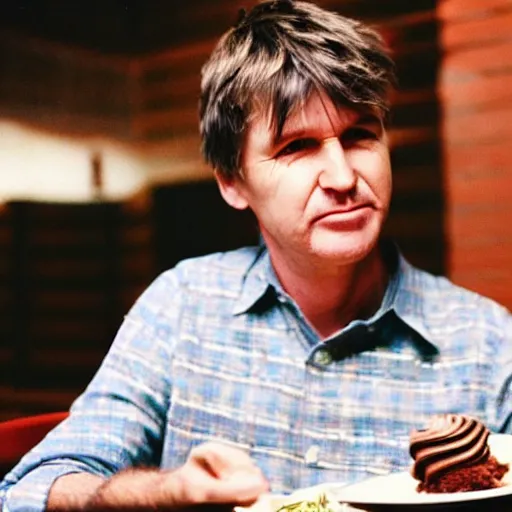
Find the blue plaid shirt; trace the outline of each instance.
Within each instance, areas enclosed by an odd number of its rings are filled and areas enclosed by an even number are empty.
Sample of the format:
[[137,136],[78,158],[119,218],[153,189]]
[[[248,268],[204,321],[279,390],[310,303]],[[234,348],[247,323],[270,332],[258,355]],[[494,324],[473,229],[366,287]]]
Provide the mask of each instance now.
[[395,253],[395,265],[381,308],[371,319],[354,321],[326,340],[321,340],[277,282],[265,247],[243,249],[185,261],[156,279],[129,312],[106,359],[88,388],[73,404],[70,417],[39,444],[6,477],[0,487],[4,500],[3,511],[43,511],[49,489],[56,478],[69,473],[87,471],[106,478],[129,466],[175,467],[184,463],[192,446],[208,441],[224,442],[246,451],[266,474],[275,493],[326,482],[347,483],[409,467],[408,438],[411,429],[421,427],[432,413],[465,413],[481,418],[492,430],[512,432],[512,317],[507,310],[493,302],[415,268]]

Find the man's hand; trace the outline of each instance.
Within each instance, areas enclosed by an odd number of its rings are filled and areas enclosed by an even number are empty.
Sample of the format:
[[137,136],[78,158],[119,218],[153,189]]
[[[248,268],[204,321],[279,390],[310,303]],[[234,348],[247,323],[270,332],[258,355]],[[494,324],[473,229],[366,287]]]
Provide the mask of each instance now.
[[164,477],[163,486],[168,496],[165,500],[170,503],[174,502],[177,508],[190,505],[196,505],[209,503],[222,504],[248,505],[254,503],[261,494],[267,492],[269,488],[268,484],[260,470],[255,465],[248,455],[237,449],[218,444],[208,443],[199,446],[192,450],[186,464],[177,470],[168,474],[168,481]]
[[62,477],[56,481],[50,493],[47,510],[56,512],[70,509],[86,511],[115,511],[192,510],[207,505],[250,505],[269,489],[268,483],[261,472],[245,452],[221,444],[207,443],[193,449],[186,463],[178,469],[165,471],[134,469],[124,471],[105,481],[100,480],[93,490],[90,486],[82,497],[70,496],[68,490],[80,488],[82,480],[91,476],[83,474],[73,474]]

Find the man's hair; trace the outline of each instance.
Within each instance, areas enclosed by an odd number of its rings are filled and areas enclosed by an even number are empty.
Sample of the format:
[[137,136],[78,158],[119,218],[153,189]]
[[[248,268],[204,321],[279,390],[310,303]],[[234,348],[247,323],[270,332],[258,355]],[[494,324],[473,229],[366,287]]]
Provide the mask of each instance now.
[[389,92],[394,83],[394,65],[386,47],[377,32],[360,22],[323,9],[309,2],[286,0],[267,0],[257,5],[247,14],[242,12],[239,22],[222,36],[202,70],[200,109],[200,128],[204,159],[228,180],[242,174],[240,160],[245,131],[254,112],[269,113],[275,137],[279,137],[287,117],[292,110],[303,105],[313,91],[324,92],[335,105],[377,110],[385,119],[389,108]]

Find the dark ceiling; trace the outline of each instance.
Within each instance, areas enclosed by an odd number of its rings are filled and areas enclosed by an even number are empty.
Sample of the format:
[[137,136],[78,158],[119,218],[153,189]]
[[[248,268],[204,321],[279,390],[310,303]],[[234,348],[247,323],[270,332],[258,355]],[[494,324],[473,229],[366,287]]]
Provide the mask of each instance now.
[[135,55],[178,45],[186,41],[211,38],[218,36],[236,19],[237,9],[237,2],[218,2],[210,0],[0,0],[0,27],[45,39],[79,46],[109,54]]
[[[109,54],[137,55],[198,41],[216,39],[235,21],[240,7],[249,8],[259,0],[0,0],[0,27],[52,41],[79,46]],[[430,11],[435,8],[437,0],[314,0],[319,4],[339,10],[345,15],[380,21],[414,11]]]

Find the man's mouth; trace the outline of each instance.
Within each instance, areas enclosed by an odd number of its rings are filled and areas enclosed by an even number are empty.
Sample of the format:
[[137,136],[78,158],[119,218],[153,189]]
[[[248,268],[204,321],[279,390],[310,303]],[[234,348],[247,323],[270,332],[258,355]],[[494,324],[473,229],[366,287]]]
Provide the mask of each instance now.
[[345,219],[348,220],[354,218],[360,217],[362,215],[367,215],[372,207],[370,204],[358,204],[360,205],[349,206],[351,207],[339,208],[329,210],[319,215],[315,219],[315,221],[326,219],[330,219],[334,220],[337,219],[341,220]]

